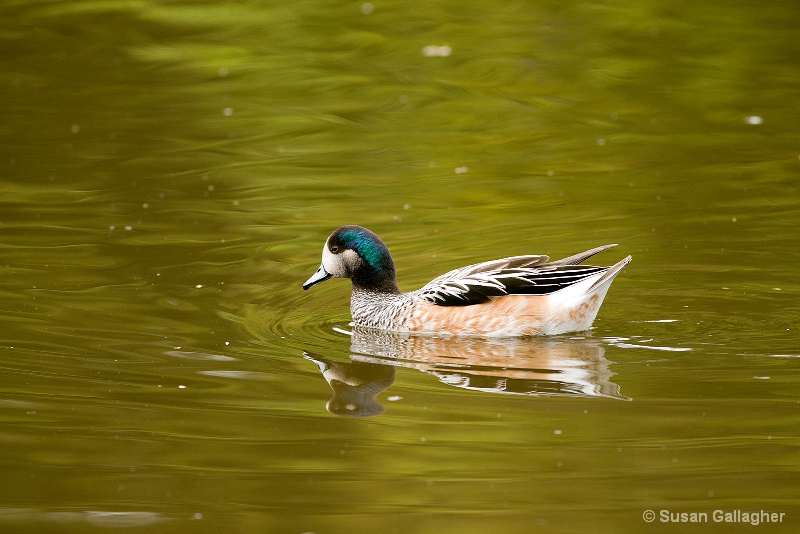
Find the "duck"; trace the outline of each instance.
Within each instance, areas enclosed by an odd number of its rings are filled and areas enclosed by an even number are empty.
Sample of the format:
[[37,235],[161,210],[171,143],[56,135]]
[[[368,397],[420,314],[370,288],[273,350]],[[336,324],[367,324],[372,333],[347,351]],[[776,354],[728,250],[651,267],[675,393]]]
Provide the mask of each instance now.
[[555,261],[550,261],[548,255],[522,255],[481,262],[452,270],[435,278],[417,290],[402,293],[397,284],[395,264],[387,246],[373,231],[357,225],[347,225],[336,228],[323,245],[321,266],[302,286],[304,290],[332,278],[349,278],[352,283],[350,310],[354,326],[386,331],[458,336],[507,337],[553,335],[590,330],[612,281],[633,258],[629,255],[611,266],[604,267],[581,265],[586,259],[618,245],[614,244],[601,246]]

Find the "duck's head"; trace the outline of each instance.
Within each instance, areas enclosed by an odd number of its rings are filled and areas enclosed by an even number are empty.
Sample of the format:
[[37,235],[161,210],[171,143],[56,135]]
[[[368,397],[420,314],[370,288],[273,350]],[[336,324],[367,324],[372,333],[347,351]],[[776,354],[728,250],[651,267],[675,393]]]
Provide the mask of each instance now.
[[352,280],[354,286],[379,292],[398,293],[394,263],[388,249],[378,236],[369,230],[359,226],[351,225],[338,228],[328,238],[323,248],[321,267],[302,285],[305,290],[332,277],[348,278]]

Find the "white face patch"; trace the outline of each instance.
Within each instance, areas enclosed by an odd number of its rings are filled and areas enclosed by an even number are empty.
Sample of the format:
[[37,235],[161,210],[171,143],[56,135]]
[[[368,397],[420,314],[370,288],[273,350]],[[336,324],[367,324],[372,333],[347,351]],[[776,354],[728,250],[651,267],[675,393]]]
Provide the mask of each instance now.
[[323,248],[322,255],[322,265],[325,270],[330,274],[335,277],[341,277],[341,274],[337,274],[341,266],[339,258],[337,256],[330,252],[326,243]]
[[343,252],[339,254],[333,254],[329,249],[327,241],[323,248],[322,257],[322,265],[326,272],[335,277],[347,278],[360,264],[362,260],[356,252],[348,248]]

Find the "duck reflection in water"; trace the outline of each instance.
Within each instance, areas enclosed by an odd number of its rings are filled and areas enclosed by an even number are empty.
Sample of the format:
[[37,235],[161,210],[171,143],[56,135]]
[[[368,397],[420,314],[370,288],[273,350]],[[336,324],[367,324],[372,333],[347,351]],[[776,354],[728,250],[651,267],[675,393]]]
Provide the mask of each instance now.
[[333,395],[326,405],[326,409],[333,414],[352,417],[366,417],[382,414],[386,408],[377,401],[376,396],[394,383],[395,375],[395,366],[355,361],[345,362],[337,362],[305,352],[305,357],[316,364],[333,391]]
[[377,331],[355,327],[352,333],[350,361],[339,362],[308,353],[304,357],[316,363],[334,392],[326,407],[332,413],[343,416],[362,417],[382,414],[386,409],[376,400],[377,395],[390,387],[394,380],[396,367],[412,368],[434,375],[444,384],[466,389],[501,394],[540,396],[601,397],[623,400],[630,399],[620,394],[619,386],[611,381],[612,374],[601,341],[590,337],[554,338],[519,338],[497,339],[453,337],[449,338]]

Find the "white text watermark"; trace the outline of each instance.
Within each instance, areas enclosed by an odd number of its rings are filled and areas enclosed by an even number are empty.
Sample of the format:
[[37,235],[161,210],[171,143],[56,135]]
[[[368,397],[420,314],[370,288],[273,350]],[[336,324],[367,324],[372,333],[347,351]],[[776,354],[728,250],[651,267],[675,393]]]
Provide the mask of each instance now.
[[778,511],[731,509],[727,510],[717,509],[710,511],[700,511],[690,512],[665,509],[654,510],[648,509],[643,512],[642,517],[645,522],[650,523],[654,522],[667,523],[720,523],[747,524],[755,526],[764,524],[783,523],[787,513]]

